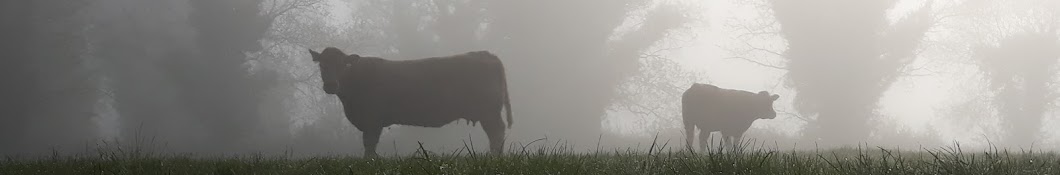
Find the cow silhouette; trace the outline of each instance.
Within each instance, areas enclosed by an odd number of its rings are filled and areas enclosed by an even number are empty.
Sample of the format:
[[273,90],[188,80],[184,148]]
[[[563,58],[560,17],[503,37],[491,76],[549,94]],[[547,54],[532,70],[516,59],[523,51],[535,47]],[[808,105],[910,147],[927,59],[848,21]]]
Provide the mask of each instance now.
[[504,67],[500,59],[489,51],[477,51],[449,56],[397,61],[374,57],[362,57],[356,54],[347,55],[337,48],[329,47],[320,52],[309,50],[314,62],[318,63],[325,93],[337,95],[341,101],[347,120],[363,133],[364,155],[371,157],[377,156],[376,148],[382,129],[392,125],[403,125],[427,127],[441,127],[456,120],[463,119],[469,122],[480,123],[489,140],[489,146],[492,153],[499,153],[503,151],[504,137],[506,129],[501,112],[504,108],[507,115],[507,128],[512,127],[512,115]]
[[696,128],[700,128],[700,146],[704,151],[710,142],[710,133],[717,131],[723,136],[723,140],[726,145],[734,145],[734,141],[739,142],[743,134],[756,119],[772,119],[776,117],[776,113],[773,107],[773,102],[778,99],[778,95],[763,91],[756,93],[745,91],[720,88],[716,86],[708,84],[695,83],[682,94],[682,118],[686,135],[686,146],[692,148]]

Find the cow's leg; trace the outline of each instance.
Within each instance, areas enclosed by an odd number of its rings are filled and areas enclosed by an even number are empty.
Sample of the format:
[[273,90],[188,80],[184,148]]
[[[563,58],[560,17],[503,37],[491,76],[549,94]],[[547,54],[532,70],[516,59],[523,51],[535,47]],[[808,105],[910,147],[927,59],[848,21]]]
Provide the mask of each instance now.
[[491,153],[498,154],[502,153],[503,151],[505,136],[505,129],[504,124],[499,116],[498,117],[480,121],[481,125],[487,136],[489,140],[489,145]]
[[701,150],[705,152],[710,150],[707,149],[709,148],[708,145],[710,145],[711,142],[710,137],[711,139],[711,134],[712,132],[703,128],[700,128],[699,137],[700,141],[699,139]]
[[377,157],[376,148],[377,144],[378,144],[381,133],[382,127],[369,127],[367,128],[361,129],[363,136],[362,136],[364,148],[364,157]]
[[690,124],[686,122],[685,124],[686,144],[686,148],[690,150],[692,150],[694,147],[693,143],[695,138],[695,125],[691,124]]

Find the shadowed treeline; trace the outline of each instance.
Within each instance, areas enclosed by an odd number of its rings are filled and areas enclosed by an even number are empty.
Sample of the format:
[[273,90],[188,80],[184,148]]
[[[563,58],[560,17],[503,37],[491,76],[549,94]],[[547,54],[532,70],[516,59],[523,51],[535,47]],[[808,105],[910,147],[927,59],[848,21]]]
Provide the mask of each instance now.
[[0,2],[0,39],[0,52],[4,53],[0,62],[0,97],[0,154],[17,153],[32,149],[45,150],[62,146],[67,149],[83,149],[84,142],[96,135],[92,119],[95,115],[93,111],[100,94],[96,87],[99,76],[91,73],[95,69],[91,60],[85,59],[83,54],[89,47],[80,36],[82,31],[80,27],[87,25],[85,21],[77,17],[88,3],[67,1],[8,1]]
[[[346,144],[359,142],[345,121],[333,98],[321,94],[312,70],[302,66],[310,64],[306,54],[293,51],[330,46],[349,48],[354,53],[397,59],[412,59],[462,52],[472,49],[495,51],[510,64],[515,111],[525,119],[511,137],[529,140],[547,136],[558,139],[585,140],[600,135],[600,120],[616,93],[612,89],[637,71],[639,54],[687,21],[673,3],[658,5],[655,1],[511,2],[464,1],[321,1],[317,0],[217,1],[194,0],[182,1],[91,0],[77,3],[55,1],[5,2],[5,28],[4,51],[11,51],[3,81],[20,83],[5,87],[4,111],[3,144],[5,154],[50,152],[49,147],[78,148],[103,140],[129,142],[146,137],[157,141],[172,152],[230,153],[295,149],[347,152],[357,148]],[[468,135],[468,127],[455,126],[425,130],[403,127],[383,137],[431,141],[451,144]],[[349,5],[353,11],[345,14],[333,14],[336,5]],[[555,9],[547,14],[528,7]],[[336,23],[335,18],[350,20]]]
[[[552,144],[568,141],[577,152],[598,147],[621,148],[649,142],[651,138],[629,136],[655,135],[681,144],[680,95],[692,82],[709,83],[741,90],[779,92],[778,111],[777,120],[755,122],[797,127],[789,132],[753,126],[746,136],[762,140],[828,147],[870,142],[938,144],[954,140],[932,125],[915,136],[896,135],[885,131],[905,129],[884,117],[884,101],[898,85],[916,81],[912,73],[927,67],[956,71],[918,76],[945,79],[945,83],[919,81],[917,86],[956,86],[965,91],[934,94],[950,100],[926,116],[925,122],[951,122],[965,134],[1001,142],[1002,146],[1022,146],[1056,142],[1055,122],[1058,46],[1058,3],[1038,0],[996,1],[948,1],[878,0],[851,2],[840,0],[734,0],[703,2],[660,0],[532,0],[510,1],[462,0],[137,0],[19,0],[0,3],[0,155],[82,152],[102,142],[121,143],[155,140],[164,151],[215,154],[253,153],[360,154],[360,132],[349,124],[336,97],[322,93],[319,71],[305,50],[335,47],[347,53],[397,60],[408,60],[486,50],[500,58],[506,70],[515,126],[507,133],[508,146],[523,146],[541,138]],[[428,150],[449,150],[468,147],[486,151],[487,138],[480,128],[458,121],[441,128],[397,126],[384,129],[378,150],[381,155],[413,153],[422,141]],[[709,36],[710,49],[736,45],[766,56],[681,48],[714,28],[737,29],[726,36]],[[720,2],[744,5],[750,12],[732,12],[754,20],[706,21],[704,10],[732,10],[697,7]],[[756,66],[778,70],[779,80],[772,80],[770,72],[728,67],[736,64],[704,65],[697,61],[716,60],[734,55]],[[622,124],[605,123],[630,116],[634,119]],[[970,80],[955,78],[950,74],[967,74]],[[739,82],[758,82],[746,87]]]

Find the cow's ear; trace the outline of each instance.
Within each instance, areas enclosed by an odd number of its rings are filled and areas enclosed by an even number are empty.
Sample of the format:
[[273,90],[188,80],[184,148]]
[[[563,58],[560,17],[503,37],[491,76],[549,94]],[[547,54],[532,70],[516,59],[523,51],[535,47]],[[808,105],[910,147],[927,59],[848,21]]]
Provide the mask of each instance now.
[[312,57],[312,60],[315,61],[319,61],[320,53],[312,50],[313,49],[308,49]]
[[767,98],[771,101],[774,101],[778,99],[779,97],[780,96],[776,94],[772,94],[772,96],[769,92],[765,91],[761,91],[757,94],[765,97],[769,97]]
[[353,63],[357,62],[361,58],[359,55],[355,54],[349,54],[344,61],[345,66],[348,67],[352,67],[353,65]]

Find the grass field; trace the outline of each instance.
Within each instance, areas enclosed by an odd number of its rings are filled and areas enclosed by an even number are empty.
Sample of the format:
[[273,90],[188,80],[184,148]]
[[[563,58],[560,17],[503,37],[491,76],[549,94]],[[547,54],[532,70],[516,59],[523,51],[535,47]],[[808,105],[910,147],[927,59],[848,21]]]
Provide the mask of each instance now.
[[188,155],[166,155],[152,154],[136,149],[101,149],[92,155],[70,156],[57,156],[34,159],[8,158],[0,162],[0,174],[225,174],[992,174],[1060,174],[1060,156],[1051,152],[1010,151],[994,149],[989,151],[963,152],[959,146],[901,152],[880,148],[852,148],[806,151],[778,151],[774,149],[716,149],[704,152],[692,152],[687,149],[675,149],[653,144],[648,150],[615,150],[586,153],[575,153],[562,146],[539,148],[533,150],[517,149],[503,155],[494,155],[482,153],[471,154],[463,150],[446,153],[435,153],[421,150],[412,155],[371,159],[355,157],[327,157],[295,158],[288,156],[271,156],[249,155],[222,157],[207,157]]

